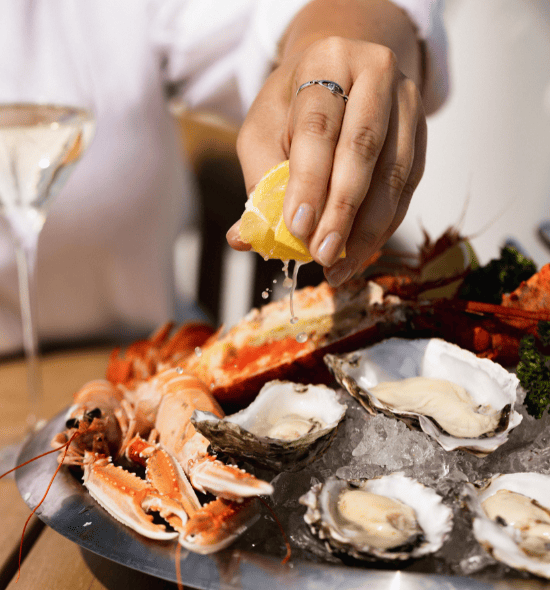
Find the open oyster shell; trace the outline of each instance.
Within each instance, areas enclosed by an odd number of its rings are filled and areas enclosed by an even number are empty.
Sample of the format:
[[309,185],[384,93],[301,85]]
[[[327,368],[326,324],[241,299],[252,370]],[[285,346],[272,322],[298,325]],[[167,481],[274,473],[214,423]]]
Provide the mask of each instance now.
[[221,419],[208,412],[195,411],[191,420],[196,429],[209,439],[214,451],[227,453],[234,458],[240,458],[254,464],[279,471],[296,471],[315,458],[327,448],[346,412],[347,406],[339,402],[335,391],[324,385],[307,385],[285,381],[274,380],[265,384],[254,401],[246,408],[237,413]]
[[[480,359],[472,353],[440,339],[409,339],[391,338],[373,346],[343,355],[325,355],[325,361],[341,385],[371,413],[380,412],[403,421],[413,428],[420,429],[433,438],[446,450],[463,449],[483,457],[495,450],[507,440],[509,432],[521,422],[522,416],[514,410],[517,395],[518,379],[501,366],[488,359]],[[460,414],[450,410],[443,397],[433,402],[430,409],[414,410],[398,409],[387,401],[383,402],[377,398],[374,388],[382,383],[400,381],[412,377],[423,377],[445,381],[465,390],[464,394],[468,399],[467,412]],[[430,413],[437,404],[439,413],[459,432],[476,420],[490,417],[492,427],[478,436],[451,435]],[[421,395],[429,395],[417,391],[412,394],[416,403]]]
[[[338,553],[345,553],[362,560],[403,560],[421,557],[437,551],[444,543],[452,528],[452,510],[442,502],[442,498],[433,490],[399,473],[366,480],[350,481],[331,478],[324,483],[316,484],[299,501],[308,508],[303,518],[316,536],[324,540],[329,550]],[[359,505],[354,508],[361,518],[354,522],[343,515],[341,507],[343,495],[356,489],[396,501],[402,508],[392,508],[381,516],[380,510],[372,510],[375,503],[359,494]],[[397,533],[404,532],[397,545],[392,547],[388,540]],[[409,510],[414,516],[416,526],[410,526],[408,514]],[[372,530],[377,538],[373,541]]]
[[[538,473],[527,472],[521,473],[495,475],[479,488],[467,483],[464,490],[464,498],[467,506],[474,516],[473,523],[473,532],[480,545],[496,559],[516,569],[529,572],[550,579],[550,476]],[[523,500],[520,507],[516,507],[515,502],[496,500],[498,494],[508,493],[520,494]],[[497,516],[494,521],[489,517],[490,511]],[[489,508],[489,503],[492,499],[494,504]]]

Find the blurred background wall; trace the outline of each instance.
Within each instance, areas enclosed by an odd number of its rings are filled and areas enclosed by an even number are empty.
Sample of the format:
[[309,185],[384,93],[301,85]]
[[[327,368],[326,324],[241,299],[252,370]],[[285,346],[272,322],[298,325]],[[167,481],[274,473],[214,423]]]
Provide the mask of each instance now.
[[424,226],[432,236],[437,236],[447,227],[458,222],[465,207],[462,234],[477,236],[471,241],[482,264],[499,255],[500,248],[507,239],[513,239],[540,265],[550,261],[550,253],[536,233],[539,223],[550,215],[550,2],[546,0],[446,0],[445,20],[448,34],[451,93],[445,106],[428,120],[429,139],[425,174],[414,196],[406,219],[395,236],[407,244],[419,244],[422,240],[420,225]]
[[[429,139],[425,174],[415,194],[407,217],[396,234],[398,245],[415,252],[422,241],[422,226],[435,238],[462,219],[461,235],[474,236],[472,242],[482,264],[499,255],[500,248],[508,240],[513,240],[541,266],[550,260],[550,251],[538,236],[539,224],[550,217],[550,0],[446,0],[445,20],[448,33],[451,92],[446,105],[428,120]],[[200,299],[210,298],[209,312],[216,322],[230,325],[239,319],[254,305],[261,303],[261,291],[273,286],[258,255],[233,252],[219,241],[200,263],[200,235],[188,231],[178,242],[176,253],[178,293],[186,299],[201,291]],[[203,192],[203,232],[223,233],[241,213],[245,196],[233,147],[236,129],[212,118],[186,113],[182,125],[183,136],[198,177],[198,189]],[[200,267],[213,261],[209,272],[216,276],[216,255],[220,258],[220,282],[200,278]],[[235,202],[233,208],[220,208],[219,203]],[[252,278],[253,273],[264,273],[256,277],[256,287]]]

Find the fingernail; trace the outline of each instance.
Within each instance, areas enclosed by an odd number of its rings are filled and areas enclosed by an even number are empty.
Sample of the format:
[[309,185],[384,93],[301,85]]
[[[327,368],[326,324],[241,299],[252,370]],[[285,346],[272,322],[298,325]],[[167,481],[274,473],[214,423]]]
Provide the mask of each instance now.
[[317,259],[323,266],[328,267],[332,265],[342,250],[343,246],[341,235],[337,232],[331,232],[323,241],[317,252]]
[[338,261],[331,269],[326,271],[325,275],[329,284],[333,287],[337,287],[344,283],[351,275],[355,270],[357,263],[355,259],[351,258],[345,258],[345,259]]
[[303,240],[309,237],[314,225],[315,217],[315,213],[313,207],[306,203],[299,206],[293,218],[290,230],[293,235],[298,238]]

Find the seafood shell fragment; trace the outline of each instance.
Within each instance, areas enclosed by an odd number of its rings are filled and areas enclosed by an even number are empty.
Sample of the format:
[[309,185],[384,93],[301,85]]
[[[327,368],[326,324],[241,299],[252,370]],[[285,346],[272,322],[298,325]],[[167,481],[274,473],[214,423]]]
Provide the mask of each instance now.
[[333,552],[348,554],[358,559],[371,560],[379,559],[388,561],[418,558],[437,551],[444,543],[452,528],[452,510],[442,502],[442,498],[433,490],[399,473],[368,480],[350,481],[331,478],[324,483],[313,486],[299,501],[307,507],[304,519],[314,534],[325,541],[328,549]]
[[196,429],[208,439],[216,452],[224,452],[234,458],[239,458],[258,465],[280,471],[296,471],[314,459],[327,448],[346,412],[347,406],[339,402],[335,391],[324,385],[307,385],[285,381],[274,380],[265,384],[252,404],[239,412],[221,419],[209,412],[195,411],[191,420]]
[[325,361],[341,385],[371,413],[380,412],[403,421],[413,428],[418,428],[434,439],[447,451],[461,448],[482,457],[492,452],[507,441],[509,432],[521,422],[522,417],[514,408],[519,383],[517,377],[489,359],[480,359],[470,352],[440,339],[408,339],[392,338],[368,348],[344,355],[325,355]]
[[477,488],[470,484],[465,487],[464,498],[468,507],[474,516],[473,525],[474,535],[482,547],[496,559],[516,569],[529,572],[550,579],[550,476],[538,473],[521,473],[496,475],[482,486]]

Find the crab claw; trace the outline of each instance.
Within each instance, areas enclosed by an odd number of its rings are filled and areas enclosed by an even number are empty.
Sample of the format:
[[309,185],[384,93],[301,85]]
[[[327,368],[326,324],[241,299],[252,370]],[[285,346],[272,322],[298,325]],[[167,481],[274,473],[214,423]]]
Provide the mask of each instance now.
[[210,492],[218,497],[230,500],[236,500],[261,495],[269,495],[273,493],[273,486],[268,482],[258,479],[253,475],[233,465],[228,465],[209,455],[205,455],[192,463],[189,468],[189,478],[194,488],[204,492]]
[[216,552],[226,547],[232,543],[252,525],[258,517],[258,512],[255,505],[257,501],[253,498],[238,502],[229,501],[219,498],[202,507],[187,523],[179,538],[179,543],[188,550],[201,554],[207,554]]
[[176,500],[161,497],[157,491],[145,481],[133,474],[113,465],[110,459],[99,454],[86,452],[83,462],[84,475],[83,482],[93,498],[110,514],[117,520],[133,529],[146,537],[158,540],[167,540],[178,537],[178,532],[168,532],[163,524],[153,524],[153,517],[145,512],[145,508],[157,511],[165,518],[174,515],[183,522],[187,522],[187,516],[182,506]]

